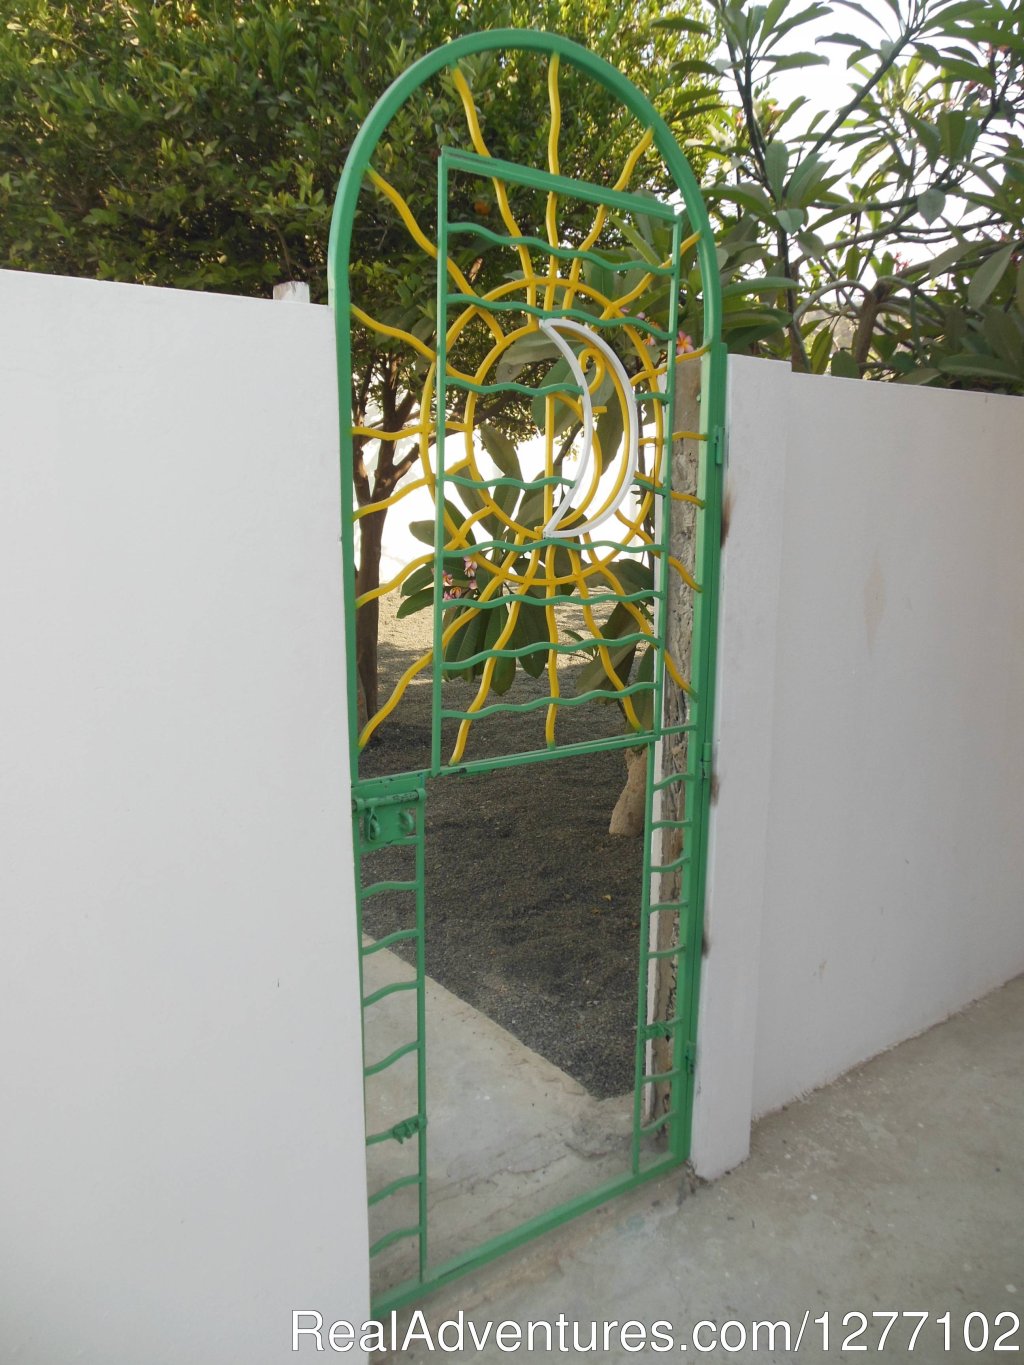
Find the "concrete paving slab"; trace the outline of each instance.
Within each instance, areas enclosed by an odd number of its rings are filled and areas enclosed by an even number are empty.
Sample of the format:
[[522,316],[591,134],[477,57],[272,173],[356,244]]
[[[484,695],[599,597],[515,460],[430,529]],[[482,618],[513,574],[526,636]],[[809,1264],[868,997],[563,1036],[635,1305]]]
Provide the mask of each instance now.
[[[668,1177],[590,1213],[431,1295],[419,1306],[433,1331],[462,1311],[481,1333],[488,1322],[556,1322],[563,1314],[569,1356],[589,1353],[573,1349],[573,1321],[579,1322],[586,1348],[591,1320],[671,1324],[672,1352],[718,1361],[750,1362],[853,1360],[864,1354],[923,1362],[1013,1359],[1024,1348],[1024,1170],[1024,1089],[1020,1077],[1024,1029],[1024,977],[935,1028],[887,1053],[756,1125],[750,1161],[714,1184],[694,1189],[686,1174]],[[667,1336],[638,1351],[624,1349],[614,1328],[602,1360],[663,1358]],[[466,1334],[465,1348],[445,1353],[448,1360],[504,1361],[493,1335],[480,1350]],[[789,1343],[779,1329],[772,1347],[763,1328],[753,1349],[752,1323],[788,1322]],[[422,1341],[386,1358],[421,1362],[430,1354]],[[544,1329],[519,1350],[520,1359],[544,1354]],[[878,1343],[891,1313],[918,1313],[893,1320],[881,1352]],[[697,1344],[711,1349],[698,1352],[691,1331],[704,1320]],[[399,1340],[411,1310],[397,1316]],[[907,1349],[920,1322],[914,1352]]]
[[[596,1100],[577,1082],[485,1016],[428,978],[426,984],[428,1067],[428,1193],[431,1260],[436,1265],[628,1171],[633,1096]],[[411,1053],[367,1083],[367,1126],[370,1133],[389,1128],[416,1113],[416,1063]],[[372,1064],[415,1037],[415,997],[409,990],[388,996],[367,1011],[367,1059]],[[377,1144],[368,1151],[370,1192],[415,1171],[415,1139]],[[418,1248],[414,1238],[394,1243],[373,1260],[374,1292],[401,1284],[416,1273]],[[371,1209],[371,1241],[417,1222],[416,1191],[409,1187]],[[390,983],[414,981],[412,966],[383,949],[364,959],[364,993],[368,995]]]

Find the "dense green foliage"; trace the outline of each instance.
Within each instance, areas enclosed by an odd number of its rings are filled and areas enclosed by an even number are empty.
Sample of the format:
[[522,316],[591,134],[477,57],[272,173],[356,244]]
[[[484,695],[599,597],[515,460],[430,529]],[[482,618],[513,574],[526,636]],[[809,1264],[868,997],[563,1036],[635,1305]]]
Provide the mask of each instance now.
[[[395,6],[372,0],[101,0],[71,4],[7,0],[6,25],[0,29],[0,264],[13,268],[264,295],[281,279],[306,279],[316,299],[324,297],[326,245],[334,190],[351,141],[379,94],[411,61],[462,32],[496,27],[546,25],[580,39],[652,90],[661,110],[682,131],[682,111],[692,99],[665,78],[670,65],[702,40],[666,33],[652,43],[651,22],[661,9],[653,0],[633,0],[627,5],[560,0],[543,5],[516,0],[485,0],[472,6],[441,0]],[[453,133],[465,136],[460,109],[450,90],[434,87],[417,100],[389,136],[380,167],[414,198],[422,185],[434,197],[433,150]],[[506,99],[499,72],[489,120],[500,136],[496,149],[513,158],[531,156],[546,132],[536,110],[547,103],[543,84]],[[571,83],[565,101],[566,147],[578,147],[581,166],[599,164],[609,140],[608,109],[571,99]],[[368,221],[365,244],[385,267],[407,245],[400,239],[382,242]]]
[[[730,331],[732,346],[789,357],[797,368],[932,384],[1024,391],[1024,36],[1021,6],[1013,0],[837,0],[827,3],[750,5],[736,0],[712,0],[708,6],[721,39],[721,58],[704,70],[720,72],[723,101],[707,151],[714,158],[708,199],[719,215],[720,261],[727,286],[748,274],[785,276],[791,285],[763,298],[760,318],[749,311]],[[829,49],[845,53],[852,83],[840,109],[814,109],[803,95],[783,105],[776,99],[780,73],[823,64]],[[802,37],[828,20],[829,29],[815,40]],[[847,20],[856,33],[836,32]]]

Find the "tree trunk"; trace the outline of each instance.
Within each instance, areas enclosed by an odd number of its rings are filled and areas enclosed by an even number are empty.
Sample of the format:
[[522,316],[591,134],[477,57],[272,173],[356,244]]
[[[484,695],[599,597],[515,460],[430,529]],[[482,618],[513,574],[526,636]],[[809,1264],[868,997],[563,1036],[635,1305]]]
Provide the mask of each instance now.
[[625,749],[627,772],[626,784],[617,801],[610,819],[609,834],[635,837],[643,834],[645,821],[647,758],[647,748]]
[[[359,690],[367,721],[376,714],[378,707],[378,653],[379,599],[375,598],[358,608],[356,620],[356,658]],[[370,513],[360,520],[360,552],[356,580],[356,597],[360,596],[379,587],[382,540],[386,509]]]

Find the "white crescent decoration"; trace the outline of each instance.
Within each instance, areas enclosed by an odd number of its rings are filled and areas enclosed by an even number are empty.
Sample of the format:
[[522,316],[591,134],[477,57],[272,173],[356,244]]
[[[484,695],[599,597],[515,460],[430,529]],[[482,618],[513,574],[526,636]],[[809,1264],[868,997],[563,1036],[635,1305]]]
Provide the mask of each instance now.
[[611,518],[630,494],[638,462],[639,422],[635,398],[630,380],[615,352],[592,328],[570,319],[540,319],[538,328],[549,338],[566,361],[575,380],[582,392],[584,447],[575,481],[564,494],[542,531],[543,538],[556,536],[561,519],[572,511],[572,500],[582,486],[590,471],[594,459],[593,444],[594,421],[591,397],[584,374],[576,355],[559,332],[567,332],[580,338],[601,355],[617,382],[625,417],[625,432],[626,468],[615,497],[597,516],[569,529],[564,535],[575,538],[598,527]]

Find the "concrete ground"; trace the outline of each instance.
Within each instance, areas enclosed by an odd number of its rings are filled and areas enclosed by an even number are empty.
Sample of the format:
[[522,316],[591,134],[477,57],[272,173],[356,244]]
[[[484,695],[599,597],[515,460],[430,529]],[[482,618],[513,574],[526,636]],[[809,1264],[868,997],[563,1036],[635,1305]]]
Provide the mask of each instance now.
[[[428,1057],[428,1197],[431,1259],[438,1264],[628,1172],[631,1151],[632,1094],[598,1101],[572,1078],[469,1005],[427,977],[426,1002]],[[368,1132],[384,1131],[416,1112],[416,1059],[410,1053],[366,1084]],[[367,1058],[370,1063],[388,1055],[415,1036],[415,1000],[412,991],[389,995],[367,1011]],[[416,1171],[416,1142],[376,1144],[367,1153],[370,1192]],[[417,1274],[418,1243],[404,1238],[373,1259],[374,1290],[401,1284]],[[371,1242],[418,1221],[416,1189],[407,1188],[370,1209]],[[414,981],[413,968],[385,949],[364,959],[364,994],[392,983]],[[661,1154],[652,1139],[651,1157]]]
[[[1024,1087],[1021,1083],[1024,977],[951,1019],[757,1124],[749,1161],[714,1184],[693,1189],[685,1174],[665,1178],[592,1212],[426,1297],[420,1307],[430,1330],[465,1312],[464,1347],[444,1354],[448,1360],[507,1360],[492,1336],[480,1350],[471,1342],[469,1321],[482,1333],[489,1321],[519,1323],[524,1333],[518,1359],[545,1355],[546,1330],[536,1329],[531,1351],[525,1337],[527,1322],[551,1322],[557,1352],[559,1316],[564,1314],[566,1354],[574,1355],[574,1322],[588,1347],[591,1320],[671,1324],[672,1351],[711,1360],[742,1362],[856,1360],[864,1354],[923,1362],[1020,1359],[1024,1346],[1024,1145]],[[663,1357],[670,1338],[660,1334],[638,1352],[636,1334],[621,1344],[616,1326],[597,1357],[611,1362]],[[753,1349],[753,1322],[790,1323],[789,1347],[780,1328],[772,1348],[764,1326]],[[404,1361],[427,1360],[427,1344],[415,1341],[389,1358]],[[399,1339],[411,1315],[408,1309],[397,1320]],[[892,1313],[917,1314],[896,1319],[880,1341]],[[829,1314],[827,1347],[819,1320]],[[472,1200],[466,1206],[467,1234],[472,1228]],[[456,1344],[456,1328],[448,1328],[444,1341]]]

